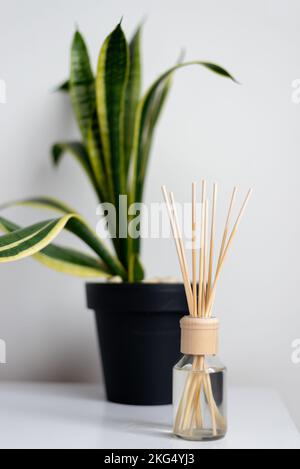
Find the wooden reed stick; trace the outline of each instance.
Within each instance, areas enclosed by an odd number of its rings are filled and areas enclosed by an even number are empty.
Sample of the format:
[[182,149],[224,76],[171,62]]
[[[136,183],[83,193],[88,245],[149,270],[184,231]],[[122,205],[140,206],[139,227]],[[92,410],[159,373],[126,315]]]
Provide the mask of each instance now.
[[[237,187],[235,187],[232,194],[230,201],[229,208],[226,219],[225,226],[222,239],[221,246],[218,259],[217,268],[219,270],[220,266],[226,245],[227,238],[231,219],[232,212],[237,191]],[[214,300],[215,294],[210,303],[210,309],[206,312],[207,317],[211,317],[212,313],[212,308]]]
[[182,274],[185,291],[190,315],[192,315],[193,308],[191,287],[190,285],[187,265],[184,254],[184,249],[182,249],[182,240],[180,237],[180,235],[178,223],[176,223],[174,209],[172,212],[172,206],[171,206],[169,197],[165,186],[163,186],[162,189],[166,204],[168,213],[170,220],[171,226],[179,260],[181,270]]
[[[204,386],[204,391],[210,410],[212,424],[213,436],[217,436],[216,415],[214,406],[215,402],[212,389],[211,378],[207,371],[205,360],[205,356],[196,357],[196,358],[201,374],[199,386],[199,391],[201,394],[202,383]],[[197,376],[194,378],[197,379]]]
[[196,244],[197,238],[197,232],[196,209],[196,185],[194,182],[192,185],[192,271],[193,293],[193,316],[197,317],[197,248]]
[[203,277],[203,295],[202,302],[203,300],[202,307],[202,317],[205,317],[206,312],[207,296],[207,261],[208,239],[208,200],[206,200],[205,203],[205,210],[204,231],[204,244],[203,248],[204,256]]
[[180,226],[175,200],[173,192],[170,193],[171,206],[173,211],[174,217],[175,226],[177,231],[179,242],[181,252],[182,256],[185,274],[186,276],[187,288],[190,300],[191,306],[190,316],[191,314],[192,316],[193,308],[193,297],[190,279],[188,271],[189,272],[187,260],[181,231]]
[[211,223],[210,246],[209,261],[208,282],[207,291],[207,296],[209,297],[212,284],[212,275],[213,269],[214,251],[215,237],[216,225],[216,214],[217,198],[217,194],[218,188],[216,183],[214,185],[212,210]]
[[[199,376],[197,380],[198,380],[197,392],[196,393],[195,400],[194,413],[196,428],[200,428],[203,427],[203,421],[202,406],[201,399],[202,389],[203,379],[202,375]],[[202,357],[196,357],[196,366],[200,369],[202,368],[201,363]]]
[[229,208],[226,220],[223,236],[220,251],[218,262],[218,266],[219,268],[224,252],[224,251],[226,244],[231,218],[233,208],[237,192],[237,187],[234,187],[229,206]]
[[249,189],[238,216],[230,236],[226,247],[223,254],[221,263],[223,263],[225,259],[225,257],[231,244],[234,237],[235,236],[239,226],[242,218],[244,214],[248,203],[253,191],[252,189]]
[[201,223],[200,246],[200,253],[199,260],[200,258],[199,275],[198,300],[198,317],[202,317],[202,313],[204,308],[203,304],[203,300],[204,268],[204,237],[205,215],[205,207],[206,185],[206,181],[202,180],[202,195],[201,202],[202,206],[201,211]]
[[[184,391],[182,396],[177,410],[175,422],[175,431],[179,431],[182,426],[182,421],[185,409],[187,398],[190,392],[190,387],[192,383],[194,375],[193,373],[189,373],[188,378],[186,381]],[[193,369],[194,371],[195,362],[193,364]]]

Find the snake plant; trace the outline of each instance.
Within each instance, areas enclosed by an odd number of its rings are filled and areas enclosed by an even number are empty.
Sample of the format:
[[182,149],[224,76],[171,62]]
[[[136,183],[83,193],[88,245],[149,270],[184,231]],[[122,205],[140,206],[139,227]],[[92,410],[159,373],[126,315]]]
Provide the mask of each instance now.
[[[70,73],[69,79],[59,88],[69,95],[80,133],[79,141],[61,142],[54,145],[52,151],[53,162],[58,165],[64,155],[70,154],[78,161],[89,179],[98,200],[113,204],[119,217],[119,196],[123,194],[128,196],[130,204],[142,202],[150,152],[157,123],[169,92],[174,71],[187,66],[199,65],[221,76],[233,79],[227,71],[215,64],[199,61],[179,63],[163,73],[148,89],[145,94],[141,95],[141,26],[128,43],[119,23],[102,45],[95,75],[92,69],[86,44],[79,31],[75,32],[71,48]],[[0,228],[5,233],[0,239],[0,262],[10,262],[30,256],[49,267],[65,273],[86,277],[103,277],[120,276],[123,281],[138,282],[144,278],[144,272],[140,259],[140,239],[119,236],[122,226],[117,222],[116,235],[113,241],[114,254],[81,216],[74,209],[55,199],[44,197],[38,197],[5,204],[0,207],[2,209],[18,204],[36,206],[57,211],[60,215],[25,228],[19,226],[5,218],[0,217]],[[93,251],[94,255],[85,254],[76,250],[55,245],[53,242],[62,230],[67,230],[79,238]],[[130,219],[127,214],[122,223],[128,226]]]

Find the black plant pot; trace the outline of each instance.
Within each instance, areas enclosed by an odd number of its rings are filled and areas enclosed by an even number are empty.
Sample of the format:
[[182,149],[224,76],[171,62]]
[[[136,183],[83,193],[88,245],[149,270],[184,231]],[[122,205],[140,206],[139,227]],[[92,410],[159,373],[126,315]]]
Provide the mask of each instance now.
[[163,405],[172,403],[172,369],[180,356],[180,329],[179,322],[182,317],[187,314],[187,307],[183,285],[179,284],[87,284],[87,292],[88,308],[95,310],[100,349],[103,365],[107,397],[109,401],[123,404],[138,405]]

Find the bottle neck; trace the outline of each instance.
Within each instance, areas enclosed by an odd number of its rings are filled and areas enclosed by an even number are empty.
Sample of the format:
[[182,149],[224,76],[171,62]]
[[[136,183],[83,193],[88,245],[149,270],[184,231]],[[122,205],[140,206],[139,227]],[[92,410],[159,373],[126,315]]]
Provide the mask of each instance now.
[[183,355],[175,366],[175,369],[179,370],[183,370],[188,372],[191,371],[203,371],[204,368],[208,373],[213,373],[223,371],[227,371],[222,360],[219,356],[207,356],[203,357],[203,364],[199,360],[199,356]]
[[180,322],[181,330],[181,351],[184,355],[199,356],[214,356],[218,354],[219,344],[219,321],[214,318],[197,318],[189,316],[185,316]]

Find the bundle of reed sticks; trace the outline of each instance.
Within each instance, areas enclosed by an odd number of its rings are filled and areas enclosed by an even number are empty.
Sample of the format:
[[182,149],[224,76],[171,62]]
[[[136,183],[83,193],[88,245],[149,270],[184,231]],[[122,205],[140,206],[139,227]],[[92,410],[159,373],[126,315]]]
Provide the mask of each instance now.
[[[233,226],[230,230],[233,211],[238,188],[234,188],[231,196],[220,248],[216,257],[216,222],[218,187],[216,182],[213,187],[211,210],[211,215],[209,215],[209,204],[207,192],[207,183],[203,179],[201,193],[201,216],[198,224],[197,215],[197,188],[195,183],[192,184],[192,275],[190,280],[188,261],[184,244],[173,192],[169,193],[164,185],[162,189],[166,203],[181,270],[190,317],[208,319],[212,317],[212,312],[216,294],[216,290],[225,261],[236,234],[253,189],[249,190],[243,202]],[[202,355],[193,356],[192,372],[188,378],[178,408],[174,428],[175,434],[192,436],[194,430],[201,432],[203,424],[200,397],[202,392],[210,409],[211,419],[211,427],[212,437],[217,437],[219,433],[223,433],[227,424],[224,417],[220,413],[214,397],[210,375],[207,371],[206,357]],[[200,241],[196,238],[200,232]],[[198,370],[202,373],[192,373]]]

